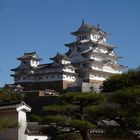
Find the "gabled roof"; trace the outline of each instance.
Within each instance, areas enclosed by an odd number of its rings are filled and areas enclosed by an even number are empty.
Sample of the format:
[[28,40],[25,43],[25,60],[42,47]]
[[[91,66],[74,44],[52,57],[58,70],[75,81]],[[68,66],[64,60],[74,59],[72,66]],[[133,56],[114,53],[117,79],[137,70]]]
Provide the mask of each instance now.
[[19,70],[23,71],[28,70],[32,70],[30,69],[34,68],[29,65],[24,65],[26,66],[21,65],[16,68],[10,70],[12,71],[16,71]]
[[42,60],[37,54],[36,52],[32,52],[28,53],[24,53],[23,56],[22,56],[16,59],[20,60],[24,60],[31,59],[38,60],[38,61]]
[[84,21],[82,21],[82,23],[78,30],[75,30],[77,31],[70,33],[73,35],[78,35],[82,34],[91,33],[92,32],[97,33],[103,36],[107,36],[107,33],[103,31],[99,28],[99,24],[97,27],[92,25],[88,23],[84,23]]
[[17,102],[6,102],[0,103],[0,110],[14,109],[16,109],[16,108],[20,103],[20,101],[15,101]]
[[6,110],[13,109],[17,109],[17,111],[24,110],[28,112],[31,110],[31,107],[26,104],[26,103],[22,101],[23,102],[19,101],[15,101],[17,102],[8,102],[0,103],[0,110]]
[[26,134],[30,136],[45,136],[48,137],[42,133],[41,130],[41,129],[49,127],[46,125],[41,125],[37,122],[28,122],[27,125],[27,129],[26,127],[25,134]]
[[49,58],[52,60],[59,61],[63,60],[70,61],[68,57],[64,54],[61,54],[57,52],[56,56],[52,57],[54,58]]
[[49,68],[51,67],[53,63],[49,63],[45,64],[41,64],[34,68],[36,70],[40,69]]

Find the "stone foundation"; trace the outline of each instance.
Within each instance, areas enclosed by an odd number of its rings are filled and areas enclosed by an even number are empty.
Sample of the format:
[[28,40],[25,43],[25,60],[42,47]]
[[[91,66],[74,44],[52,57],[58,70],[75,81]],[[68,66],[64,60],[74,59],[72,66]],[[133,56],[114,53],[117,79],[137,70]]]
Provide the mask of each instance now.
[[73,82],[65,81],[56,81],[52,82],[42,82],[34,83],[36,82],[28,83],[17,83],[24,87],[24,91],[28,91],[39,90],[52,89],[56,91],[60,92],[68,88]]

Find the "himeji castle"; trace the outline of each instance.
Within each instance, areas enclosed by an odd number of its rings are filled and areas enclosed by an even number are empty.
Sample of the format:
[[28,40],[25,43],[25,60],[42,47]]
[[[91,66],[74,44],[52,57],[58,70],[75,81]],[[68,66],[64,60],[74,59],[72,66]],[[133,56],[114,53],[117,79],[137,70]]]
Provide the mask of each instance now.
[[94,91],[99,92],[100,90],[100,86],[102,85],[103,81],[110,77],[111,75],[116,74],[121,74],[122,70],[124,66],[117,63],[118,57],[114,50],[115,47],[107,43],[108,33],[100,29],[99,25],[95,26],[86,23],[85,24],[83,20],[81,26],[75,31],[71,33],[76,38],[74,42],[66,44],[64,45],[69,49],[65,54],[57,53],[54,57],[50,58],[53,62],[48,64],[40,64],[41,59],[36,52],[24,53],[22,57],[17,58],[21,62],[19,66],[11,71],[15,72],[10,76],[13,76],[15,84],[20,84],[24,89],[26,91],[38,90],[53,89],[57,91],[61,91],[66,90],[75,91],[90,92]]

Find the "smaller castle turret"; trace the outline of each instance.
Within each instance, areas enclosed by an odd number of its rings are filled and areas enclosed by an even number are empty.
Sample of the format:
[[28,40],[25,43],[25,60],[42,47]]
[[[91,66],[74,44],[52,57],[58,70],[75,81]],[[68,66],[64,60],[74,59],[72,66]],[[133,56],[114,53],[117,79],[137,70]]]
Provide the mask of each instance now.
[[21,65],[19,65],[25,67],[23,66],[27,67],[25,66],[37,67],[39,65],[39,61],[42,59],[35,53],[37,52],[33,52],[29,53],[24,53],[24,55],[22,57],[16,58],[21,61]]

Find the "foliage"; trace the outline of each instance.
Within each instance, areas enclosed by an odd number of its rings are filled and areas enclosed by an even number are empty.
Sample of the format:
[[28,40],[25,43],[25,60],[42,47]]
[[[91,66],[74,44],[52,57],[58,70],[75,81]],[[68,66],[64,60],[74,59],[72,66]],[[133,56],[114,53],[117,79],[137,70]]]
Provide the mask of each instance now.
[[116,91],[114,94],[113,93],[111,98],[112,102],[113,102],[119,105],[117,110],[118,112],[119,124],[120,122],[121,126],[126,128],[126,129],[131,127],[132,128],[136,128],[134,127],[138,128],[139,127],[140,129],[140,88],[129,88],[127,89],[123,89],[125,90]]
[[79,133],[71,132],[73,133],[68,133],[60,134],[59,137],[56,138],[56,140],[67,140],[65,139],[70,140],[81,140],[81,135],[80,137]]
[[28,120],[31,122],[40,122],[41,120],[40,116],[34,114],[30,114],[32,115],[28,116]]
[[113,126],[107,126],[109,125],[103,126],[105,130],[106,136],[113,137],[128,137],[134,134],[130,133],[130,130],[140,129],[140,88],[126,88],[128,89],[119,90],[111,94],[105,94],[106,98],[106,102],[103,103],[96,106],[90,106],[88,109],[89,114],[90,118],[89,118],[92,122],[106,120],[113,120],[117,122],[118,124],[119,125]]
[[[7,90],[5,89],[1,89],[0,92],[0,103],[9,102],[21,101],[22,100],[22,96],[18,93],[11,93]],[[12,119],[13,120],[5,118],[0,118],[0,132],[6,130],[8,128],[16,127],[17,125],[17,123]]]
[[49,133],[55,139],[63,139],[69,135],[69,139],[73,139],[74,140],[76,135],[80,134],[83,140],[90,140],[89,130],[95,127],[95,124],[100,121],[105,120],[113,120],[117,122],[120,126],[114,126],[104,125],[103,128],[105,131],[106,136],[111,137],[119,137],[121,138],[128,137],[132,134],[130,130],[134,129],[140,129],[140,69],[135,70],[130,70],[126,73],[119,75],[115,75],[108,79],[104,82],[102,87],[102,91],[110,93],[104,93],[99,94],[95,93],[65,93],[59,97],[59,103],[55,102],[55,104],[48,104],[43,108],[46,112],[46,116],[41,119],[41,124],[48,124],[48,127],[42,132]]
[[1,89],[0,92],[0,102],[5,102],[18,101],[22,100],[22,96],[18,93],[11,93],[7,90],[5,89]]
[[113,92],[117,90],[124,89],[122,88],[135,87],[140,86],[140,68],[136,68],[138,69],[130,70],[126,73],[121,74],[117,74],[112,76],[108,79],[104,81],[102,86],[101,87],[102,92]]
[[88,140],[90,139],[88,131],[96,126],[91,122],[89,118],[88,107],[92,106],[96,106],[104,100],[104,98],[102,94],[92,93],[68,93],[61,95],[62,104],[54,104],[46,106],[44,108],[48,115],[42,118],[42,124],[47,124],[50,126],[49,130],[53,130],[53,135],[51,132],[52,138],[53,136],[56,140],[56,135],[58,139],[58,137],[63,135],[63,137],[66,133],[71,134],[76,134],[72,132],[78,132],[80,133],[83,140]]
[[48,105],[57,103],[58,105],[60,101],[59,96],[38,96],[38,93],[34,93],[34,92],[32,93],[26,93],[24,97],[24,101],[27,102],[25,103],[32,107],[32,109],[31,113],[42,116],[43,115],[47,113],[43,111],[42,107]]
[[18,123],[12,119],[12,120],[8,118],[1,118],[0,121],[0,132],[2,132],[9,128],[17,128],[18,127]]
[[128,138],[132,137],[132,133],[131,135],[130,131],[126,131],[126,130],[114,127],[115,128],[107,128],[105,132],[105,136],[107,137],[114,138],[127,138],[130,137]]

